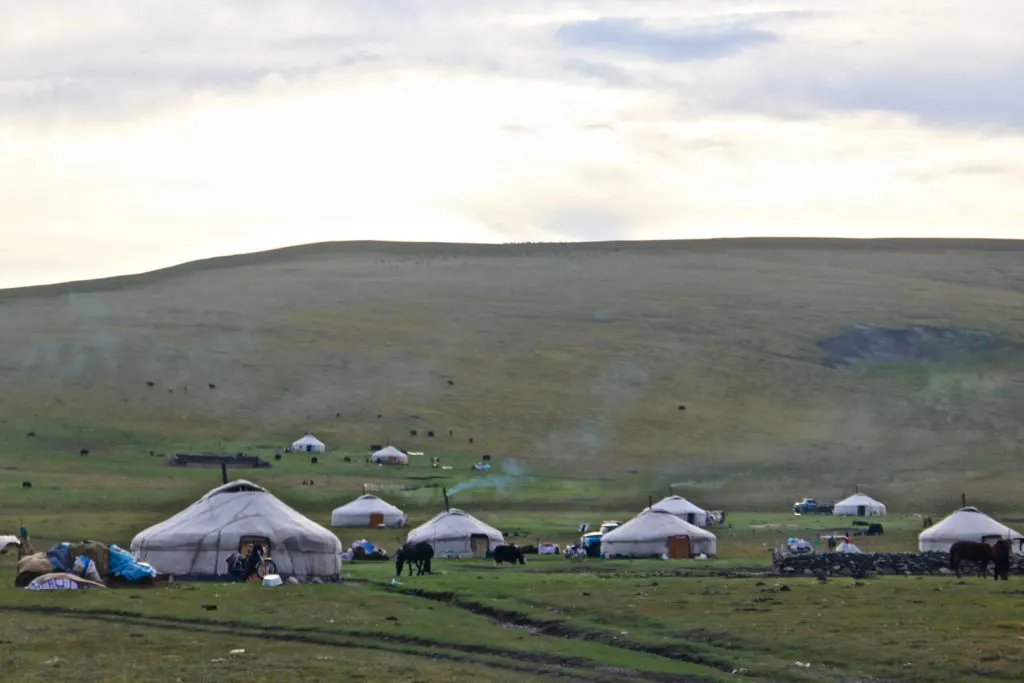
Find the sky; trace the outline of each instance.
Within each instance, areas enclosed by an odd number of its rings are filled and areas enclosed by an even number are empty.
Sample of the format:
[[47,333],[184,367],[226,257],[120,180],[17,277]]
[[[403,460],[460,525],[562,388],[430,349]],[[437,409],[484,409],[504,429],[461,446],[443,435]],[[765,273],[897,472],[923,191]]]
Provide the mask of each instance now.
[[0,288],[146,271],[194,259],[319,241],[365,239],[460,242],[572,241],[767,236],[1024,238],[1024,3],[1017,0],[585,0],[293,0],[287,3],[264,0],[49,0],[43,2],[0,2]]

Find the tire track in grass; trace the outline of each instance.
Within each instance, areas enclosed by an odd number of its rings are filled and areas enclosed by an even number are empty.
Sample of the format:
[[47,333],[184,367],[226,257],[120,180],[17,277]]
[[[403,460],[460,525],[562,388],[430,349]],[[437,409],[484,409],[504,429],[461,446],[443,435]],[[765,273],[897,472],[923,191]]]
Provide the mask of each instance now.
[[[445,604],[489,618],[502,624],[520,628],[525,628],[542,635],[600,643],[613,648],[654,655],[675,661],[714,669],[725,674],[731,674],[737,669],[736,665],[722,658],[696,653],[692,649],[676,645],[666,645],[646,644],[621,638],[608,633],[569,626],[562,622],[536,619],[520,612],[492,607],[479,602],[462,599],[452,592],[432,592],[421,589],[411,589],[407,594]],[[788,679],[792,681],[820,680],[824,672],[815,672],[813,676],[794,673]],[[848,681],[855,680],[841,675],[837,680]],[[758,672],[749,672],[748,676],[759,676]],[[778,680],[778,673],[773,673],[773,680]]]
[[733,663],[719,658],[699,654],[678,646],[665,646],[639,643],[616,637],[611,634],[569,626],[561,622],[556,621],[536,619],[520,612],[492,607],[479,602],[459,598],[454,592],[432,592],[419,589],[413,589],[406,592],[410,595],[449,605],[512,626],[529,629],[539,634],[600,643],[615,648],[654,655],[680,662],[712,668],[725,673],[731,673],[736,667]]
[[[570,656],[564,657],[510,650],[485,645],[459,644],[383,632],[344,630],[326,632],[312,628],[286,628],[235,621],[222,621],[183,617],[157,616],[118,610],[85,610],[56,607],[32,607],[10,606],[0,608],[0,612],[55,616],[121,624],[130,623],[140,627],[190,632],[196,632],[339,648],[370,649],[455,662],[474,663],[497,669],[565,678],[583,683],[614,683],[618,681],[633,681],[637,683],[710,683],[714,680],[690,675],[663,674],[607,665],[582,657]],[[612,677],[605,677],[601,673],[610,673]]]

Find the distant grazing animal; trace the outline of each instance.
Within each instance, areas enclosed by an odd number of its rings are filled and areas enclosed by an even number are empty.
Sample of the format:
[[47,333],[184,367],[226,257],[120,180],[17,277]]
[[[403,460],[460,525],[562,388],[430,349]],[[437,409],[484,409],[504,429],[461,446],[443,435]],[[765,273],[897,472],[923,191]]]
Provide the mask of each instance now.
[[147,381],[146,384],[149,387],[153,387],[155,386],[155,382],[151,381]]
[[497,545],[492,552],[494,563],[499,564],[505,563],[526,565],[526,560],[520,548],[512,543],[505,545]]
[[32,487],[32,483],[29,481],[23,481],[22,483],[22,487],[27,489]]
[[84,449],[84,448],[80,450],[80,455],[84,456],[89,455],[90,452],[89,449]]
[[1009,540],[1001,539],[993,545],[994,580],[998,581],[999,579],[1008,580],[1011,557],[1011,546]]
[[409,567],[409,575],[412,576],[414,564],[416,568],[418,576],[427,573],[431,573],[431,560],[434,555],[434,549],[428,542],[419,542],[417,543],[408,543],[397,550],[395,554],[396,562],[396,577],[401,576],[403,567],[407,562]]
[[957,541],[950,547],[950,568],[959,579],[960,575],[960,562],[966,560],[978,562],[978,577],[987,577],[988,564],[993,560],[993,546],[985,542],[965,541]]
[[216,389],[216,384],[212,383],[209,383],[208,386],[210,390]]
[[587,557],[586,549],[576,545],[565,547],[564,554],[564,558],[575,561],[584,561]]

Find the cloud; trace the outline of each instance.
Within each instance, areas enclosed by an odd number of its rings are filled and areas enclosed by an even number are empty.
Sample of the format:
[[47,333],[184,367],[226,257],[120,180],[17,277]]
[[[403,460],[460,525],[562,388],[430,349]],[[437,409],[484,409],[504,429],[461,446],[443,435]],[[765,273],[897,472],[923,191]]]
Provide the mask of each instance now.
[[0,286],[143,270],[190,258],[332,239],[471,241],[576,240],[791,235],[1020,237],[1024,205],[1017,190],[1024,167],[1024,43],[1019,39],[1024,3],[947,4],[926,10],[908,0],[864,4],[846,0],[795,0],[784,12],[767,0],[596,0],[586,3],[408,0],[384,3],[301,0],[285,5],[264,0],[199,2],[55,0],[8,7],[0,27],[0,211]]
[[763,30],[743,26],[696,28],[686,28],[675,30],[663,30],[652,28],[639,19],[631,18],[603,18],[567,24],[558,28],[555,33],[556,40],[564,46],[585,48],[643,55],[672,62],[679,62],[716,59],[733,55],[746,49],[778,41],[780,36]]
[[909,70],[884,73],[855,73],[828,79],[813,76],[806,84],[788,87],[782,82],[772,97],[780,102],[788,92],[827,110],[886,110],[911,114],[930,124],[948,126],[972,125],[977,126],[995,125],[1024,129],[1024,66],[974,75],[947,75]]

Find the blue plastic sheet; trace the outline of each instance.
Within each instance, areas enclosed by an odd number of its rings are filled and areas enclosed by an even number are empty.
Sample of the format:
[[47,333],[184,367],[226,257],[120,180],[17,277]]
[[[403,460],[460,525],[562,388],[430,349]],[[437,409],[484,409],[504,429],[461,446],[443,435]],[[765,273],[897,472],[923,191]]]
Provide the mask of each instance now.
[[140,565],[133,556],[116,545],[110,545],[110,574],[122,577],[130,581],[136,581],[148,577],[155,577],[157,572],[151,567]]

